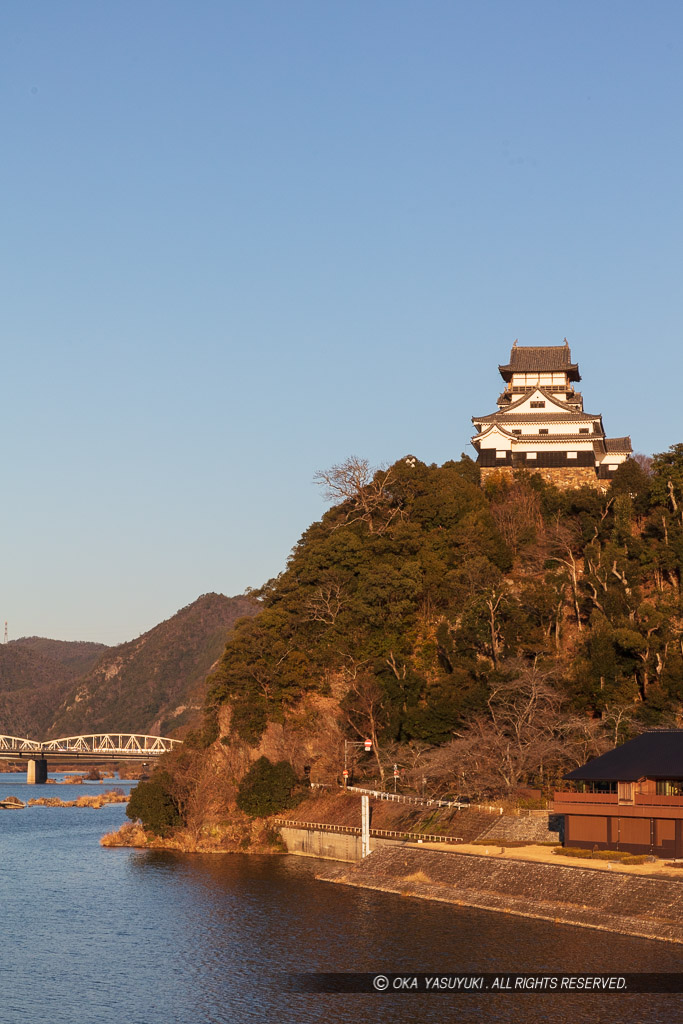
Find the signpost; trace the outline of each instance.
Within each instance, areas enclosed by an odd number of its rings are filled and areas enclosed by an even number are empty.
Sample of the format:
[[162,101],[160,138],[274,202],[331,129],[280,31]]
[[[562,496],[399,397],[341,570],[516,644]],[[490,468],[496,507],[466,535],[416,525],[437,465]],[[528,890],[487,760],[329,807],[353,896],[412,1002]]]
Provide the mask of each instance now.
[[349,778],[348,761],[348,748],[361,748],[368,754],[372,749],[373,744],[371,739],[366,739],[362,741],[352,741],[344,740],[344,769],[343,773],[344,783],[346,787]]

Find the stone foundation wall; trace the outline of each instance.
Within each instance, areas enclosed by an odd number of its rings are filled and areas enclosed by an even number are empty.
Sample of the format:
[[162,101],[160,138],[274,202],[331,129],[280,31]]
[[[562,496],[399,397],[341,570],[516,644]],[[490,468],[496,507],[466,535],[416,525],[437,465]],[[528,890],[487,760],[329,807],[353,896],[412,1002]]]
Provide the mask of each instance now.
[[[609,488],[609,481],[599,480],[593,468],[576,466],[577,467],[557,468],[545,467],[533,468],[525,468],[524,472],[532,472],[541,476],[543,480],[561,489],[576,489],[584,486],[588,486],[604,492]],[[499,478],[510,479],[517,470],[512,467],[481,467],[480,471],[482,487],[487,482]]]

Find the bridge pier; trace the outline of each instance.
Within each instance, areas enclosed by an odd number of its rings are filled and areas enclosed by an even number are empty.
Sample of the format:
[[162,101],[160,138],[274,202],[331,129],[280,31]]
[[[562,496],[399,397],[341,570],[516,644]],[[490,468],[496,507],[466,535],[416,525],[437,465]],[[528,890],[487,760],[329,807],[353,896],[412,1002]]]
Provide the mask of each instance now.
[[27,784],[46,784],[48,775],[47,760],[42,758],[29,759],[27,763]]

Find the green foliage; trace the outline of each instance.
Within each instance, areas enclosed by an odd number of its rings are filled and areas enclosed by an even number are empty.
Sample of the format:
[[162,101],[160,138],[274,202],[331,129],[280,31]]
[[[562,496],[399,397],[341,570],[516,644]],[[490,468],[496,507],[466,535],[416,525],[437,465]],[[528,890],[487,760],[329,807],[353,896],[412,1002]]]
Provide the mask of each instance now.
[[126,810],[127,816],[133,820],[140,819],[145,827],[157,835],[164,837],[168,835],[172,828],[184,824],[177,805],[172,794],[173,786],[173,778],[168,771],[156,771],[150,779],[140,781],[132,791]]
[[242,779],[237,796],[237,806],[252,817],[263,817],[274,814],[292,806],[297,802],[294,793],[299,781],[289,761],[281,761],[274,764],[267,758],[263,756],[256,761]]
[[[230,706],[230,734],[256,746],[269,722],[283,722],[308,695],[335,693],[348,738],[372,734],[380,748],[410,744],[438,746],[491,725],[496,713],[490,697],[505,682],[532,668],[551,678],[565,717],[575,712],[573,732],[619,742],[643,726],[674,723],[683,710],[683,444],[652,460],[652,474],[633,459],[621,466],[607,495],[591,487],[560,491],[531,472],[479,486],[477,466],[465,457],[439,467],[408,457],[373,475],[359,459],[334,468],[342,499],[304,533],[292,552],[285,571],[259,591],[260,614],[239,622],[210,683],[208,707]],[[354,492],[348,472],[355,464],[363,470],[362,481]],[[569,732],[556,729],[552,743],[566,745]]]

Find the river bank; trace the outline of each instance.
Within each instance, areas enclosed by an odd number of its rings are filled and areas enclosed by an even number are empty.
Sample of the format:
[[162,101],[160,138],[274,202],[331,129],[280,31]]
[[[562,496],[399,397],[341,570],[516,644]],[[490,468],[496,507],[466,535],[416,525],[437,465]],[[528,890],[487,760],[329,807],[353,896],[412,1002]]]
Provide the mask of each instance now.
[[515,856],[489,856],[467,852],[422,849],[401,844],[384,844],[364,860],[354,865],[324,863],[316,876],[319,880],[496,912],[585,927],[636,937],[683,943],[682,879],[649,875],[631,868],[605,869],[522,859],[522,850],[514,851]]
[[130,795],[113,790],[94,795],[82,795],[73,800],[63,800],[58,797],[50,797],[30,798],[27,806],[62,807],[60,808],[83,807],[98,809],[111,804],[122,803],[127,803]]
[[166,836],[157,835],[147,830],[139,823],[125,823],[117,830],[106,834],[100,838],[100,845],[109,848],[126,848],[206,854],[246,853],[253,854],[286,854],[287,850],[277,830],[267,821],[256,820],[250,823],[238,822],[212,825],[209,829],[196,832],[188,829],[175,829]]

